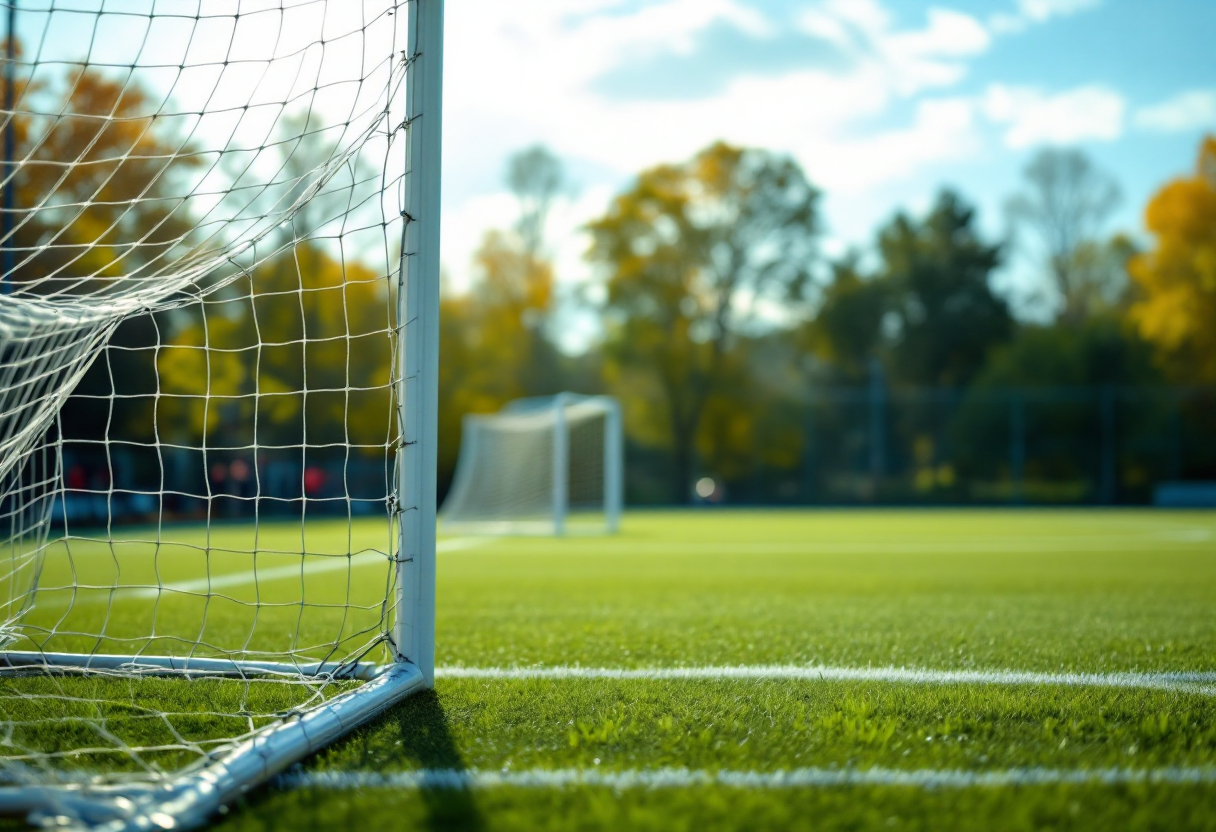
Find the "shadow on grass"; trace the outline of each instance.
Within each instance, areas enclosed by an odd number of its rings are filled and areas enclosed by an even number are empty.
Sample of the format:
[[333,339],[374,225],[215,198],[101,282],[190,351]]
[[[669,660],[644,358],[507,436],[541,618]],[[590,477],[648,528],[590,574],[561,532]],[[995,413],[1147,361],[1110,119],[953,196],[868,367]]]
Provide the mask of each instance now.
[[[416,763],[420,769],[465,771],[466,766],[450,730],[448,719],[438,695],[431,689],[414,695],[384,717],[385,721],[395,725],[403,755]],[[479,832],[484,829],[484,820],[474,798],[474,793],[468,789],[428,789],[419,792],[428,813],[419,826],[437,832],[444,830],[459,830],[463,832]]]
[[[332,752],[341,759],[331,761],[339,770],[385,772],[416,769],[464,771],[466,767],[451,731],[449,721],[438,695],[431,689],[414,695],[335,744]],[[234,805],[220,828],[238,830],[321,830],[365,828],[369,815],[384,817],[367,809],[378,804],[377,790],[328,791],[320,788],[286,792],[262,788]],[[416,791],[417,800],[400,803],[403,816],[399,818],[401,828],[430,830],[434,832],[483,832],[485,821],[470,789],[428,788]],[[415,814],[410,812],[411,805],[423,810]],[[321,752],[322,769],[328,751]],[[305,761],[304,768],[312,768],[312,761]]]

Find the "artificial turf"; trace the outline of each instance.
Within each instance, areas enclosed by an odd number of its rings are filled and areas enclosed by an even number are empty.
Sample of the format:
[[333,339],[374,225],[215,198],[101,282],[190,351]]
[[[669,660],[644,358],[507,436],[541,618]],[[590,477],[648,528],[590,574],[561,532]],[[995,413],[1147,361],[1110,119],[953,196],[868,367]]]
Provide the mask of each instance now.
[[[633,512],[616,538],[504,538],[440,555],[437,653],[441,666],[654,668],[775,664],[1092,672],[1213,670],[1216,663],[1216,512],[1089,511],[866,511]],[[1211,768],[1216,765],[1216,698],[1210,686],[1184,690],[1028,685],[753,679],[441,679],[434,692],[416,696],[301,766],[301,774],[446,769],[481,771],[777,771],[803,768],[959,771]],[[505,786],[472,790],[264,788],[229,810],[225,829],[401,827],[486,829],[847,829],[1216,828],[1216,784],[1207,783],[1057,784],[944,788],[860,785],[767,789],[709,785],[655,788]],[[248,620],[212,615],[207,637],[221,642],[246,633]],[[291,526],[266,526],[263,545],[290,551]],[[343,571],[329,593],[373,594]],[[316,525],[316,534],[342,551],[344,527]],[[110,616],[121,620],[138,598],[109,602]],[[132,582],[146,582],[149,567],[124,564]],[[319,603],[314,624],[322,632],[331,608]],[[285,598],[301,585],[286,578]],[[274,599],[272,581],[259,598]]]

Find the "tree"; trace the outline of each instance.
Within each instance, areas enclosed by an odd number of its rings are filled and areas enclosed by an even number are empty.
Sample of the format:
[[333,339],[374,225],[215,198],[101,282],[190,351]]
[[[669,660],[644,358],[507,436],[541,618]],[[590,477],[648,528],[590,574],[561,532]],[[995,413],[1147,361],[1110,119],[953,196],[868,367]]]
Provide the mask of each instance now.
[[[1074,326],[1058,322],[1047,325],[1024,325],[1009,342],[994,349],[987,363],[966,392],[952,425],[953,442],[963,475],[968,478],[1014,477],[1009,458],[1014,432],[1021,434],[1022,454],[1026,455],[1026,437],[1049,437],[1051,441],[1035,443],[1035,454],[1025,461],[1025,475],[1031,478],[1083,481],[1094,474],[1094,464],[1085,451],[1097,446],[1103,407],[1118,408],[1118,433],[1124,448],[1153,448],[1169,430],[1169,408],[1163,398],[1116,399],[1110,389],[1101,394],[1100,388],[1117,385],[1149,386],[1161,382],[1160,372],[1153,364],[1151,346],[1116,313],[1096,314]],[[1051,395],[1053,388],[1067,388],[1065,395]]]
[[642,172],[632,187],[615,198],[606,214],[589,225],[593,241],[587,257],[605,271],[606,369],[611,384],[630,387],[626,416],[633,433],[661,439],[673,450],[672,497],[686,501],[693,473],[694,451],[705,408],[741,338],[796,319],[805,300],[819,233],[818,194],[794,160],[761,150],[741,149],[717,142],[685,163],[661,165]]
[[[391,330],[393,301],[384,269],[393,269],[395,257],[365,263],[354,245],[331,238],[352,205],[366,204],[365,193],[378,185],[357,158],[344,165],[323,194],[314,196],[290,221],[268,233],[264,247],[273,254],[197,303],[166,315],[165,346],[156,353],[163,397],[156,410],[159,434],[185,445],[239,449],[257,445],[261,455],[272,456],[290,446],[308,445],[310,457],[343,457],[349,452],[367,457],[383,457],[396,429],[393,411]],[[284,140],[276,144],[281,167],[272,187],[260,191],[259,200],[249,205],[247,196],[234,196],[233,210],[256,214],[264,205],[292,203],[308,185],[311,173],[336,154],[336,146],[307,124],[313,113],[286,115],[279,125]]]
[[[12,252],[14,272],[2,277],[36,291],[83,292],[122,275],[139,272],[171,258],[194,229],[194,219],[179,207],[184,178],[203,164],[190,145],[170,129],[168,122],[153,118],[156,96],[131,79],[119,84],[98,71],[76,68],[58,76],[47,74],[32,82],[15,81],[14,97],[19,112],[0,129],[0,145],[5,141],[4,130],[12,130],[17,166],[12,182],[15,209],[12,234],[4,244]],[[160,334],[156,320],[146,317],[123,322],[109,339],[114,348],[93,364],[61,411],[60,422],[65,438],[94,440],[101,439],[111,421],[110,436],[146,442],[154,437],[150,417],[156,384],[154,350]],[[110,397],[108,418],[99,418],[97,397]],[[63,109],[56,118],[28,114],[34,109],[51,112]]]
[[878,247],[883,263],[878,278],[888,294],[888,310],[884,316],[885,363],[894,379],[911,384],[959,386],[966,385],[983,366],[991,348],[1009,338],[1014,327],[1007,303],[992,290],[989,277],[1001,260],[1001,247],[983,242],[975,225],[975,211],[956,194],[943,190],[929,214],[920,222],[900,212],[879,234]]
[[551,261],[545,256],[544,231],[548,212],[564,181],[560,161],[539,145],[514,155],[507,164],[506,182],[518,200],[519,216],[515,230],[489,230],[473,257],[473,282],[467,294],[447,294],[441,305],[440,450],[440,486],[446,487],[456,464],[461,436],[461,424],[464,414],[494,412],[513,399],[561,392],[563,378],[560,357],[548,334],[554,303],[554,273]]
[[[389,294],[385,281],[366,265],[352,260],[340,261],[315,242],[301,241],[283,256],[266,261],[233,285],[227,300],[203,304],[189,324],[181,326],[157,357],[163,397],[157,410],[160,436],[197,447],[205,439],[209,446],[331,446],[328,452],[342,457],[349,448],[364,455],[383,455],[393,428],[391,379],[393,356],[387,347]],[[284,296],[296,296],[293,303],[281,303]]]
[[1145,223],[1154,240],[1151,249],[1132,258],[1129,269],[1142,298],[1131,308],[1131,315],[1143,336],[1157,346],[1173,377],[1185,382],[1216,383],[1216,137],[1209,137],[1202,142],[1194,174],[1168,183],[1150,201],[1145,212]]
[[854,382],[868,377],[872,360],[879,356],[883,343],[883,320],[890,310],[893,299],[889,282],[862,273],[856,255],[850,255],[832,265],[830,282],[824,289],[821,304],[809,329],[811,349],[833,369],[837,375]]
[[516,227],[525,252],[532,258],[539,256],[544,242],[545,227],[552,202],[564,187],[564,171],[561,161],[542,145],[537,145],[512,155],[508,162],[506,183],[518,201],[521,212]]
[[154,96],[133,81],[119,84],[94,70],[74,69],[59,81],[18,86],[18,100],[35,98],[61,99],[64,113],[59,117],[19,116],[12,122],[19,166],[14,180],[17,211],[10,245],[15,251],[15,273],[9,279],[22,282],[53,278],[53,291],[88,289],[103,280],[134,272],[171,254],[193,230],[193,219],[181,208],[182,177],[203,163],[180,138],[165,130],[166,123],[152,117]]
[[1127,283],[1122,268],[1104,268],[1104,245],[1100,240],[1102,227],[1118,204],[1120,191],[1114,179],[1100,169],[1080,150],[1045,148],[1036,154],[1024,171],[1025,189],[1009,201],[1008,212],[1015,225],[1027,228],[1036,239],[1037,247],[1059,300],[1059,316],[1067,323],[1078,324],[1104,304]]

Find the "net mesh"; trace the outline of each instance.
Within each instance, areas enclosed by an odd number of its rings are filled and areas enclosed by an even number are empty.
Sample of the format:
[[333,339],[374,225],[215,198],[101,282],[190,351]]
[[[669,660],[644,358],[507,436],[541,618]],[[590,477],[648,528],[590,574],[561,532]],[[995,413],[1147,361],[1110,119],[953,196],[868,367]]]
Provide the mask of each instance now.
[[[36,659],[0,674],[0,784],[153,780],[205,763],[217,752],[346,688],[362,662],[386,658],[395,595],[396,313],[407,179],[404,88],[412,63],[406,52],[410,3],[385,0],[21,1],[4,66],[2,277],[0,305],[0,656],[84,654],[69,672],[45,672]],[[188,685],[153,657],[194,660]],[[198,674],[204,658],[225,672]]]
[[[557,530],[599,532],[612,528],[606,486],[607,462],[612,446],[608,439],[614,403],[605,397],[582,397],[565,394],[558,396],[518,401],[496,414],[466,416],[463,427],[461,452],[452,486],[440,514],[446,529],[487,533],[553,534]],[[561,453],[565,456],[564,475],[559,468]]]

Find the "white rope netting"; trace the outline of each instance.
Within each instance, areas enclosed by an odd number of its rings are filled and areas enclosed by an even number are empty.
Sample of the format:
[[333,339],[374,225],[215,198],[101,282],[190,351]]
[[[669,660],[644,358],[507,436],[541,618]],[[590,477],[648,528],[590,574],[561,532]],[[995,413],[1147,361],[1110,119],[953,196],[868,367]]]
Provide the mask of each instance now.
[[466,415],[463,425],[460,454],[454,480],[442,508],[442,520],[446,529],[498,534],[549,534],[567,531],[603,532],[612,525],[607,466],[614,451],[610,438],[615,403],[606,398],[563,394],[551,397],[519,400],[497,413]]
[[[217,751],[333,695],[368,661],[383,658],[394,609],[397,311],[407,169],[404,89],[410,74],[406,0],[21,0],[0,86],[6,91],[0,134],[5,205],[0,220],[0,651],[0,773],[0,784],[145,780],[206,763]],[[54,653],[94,657],[65,669]]]

